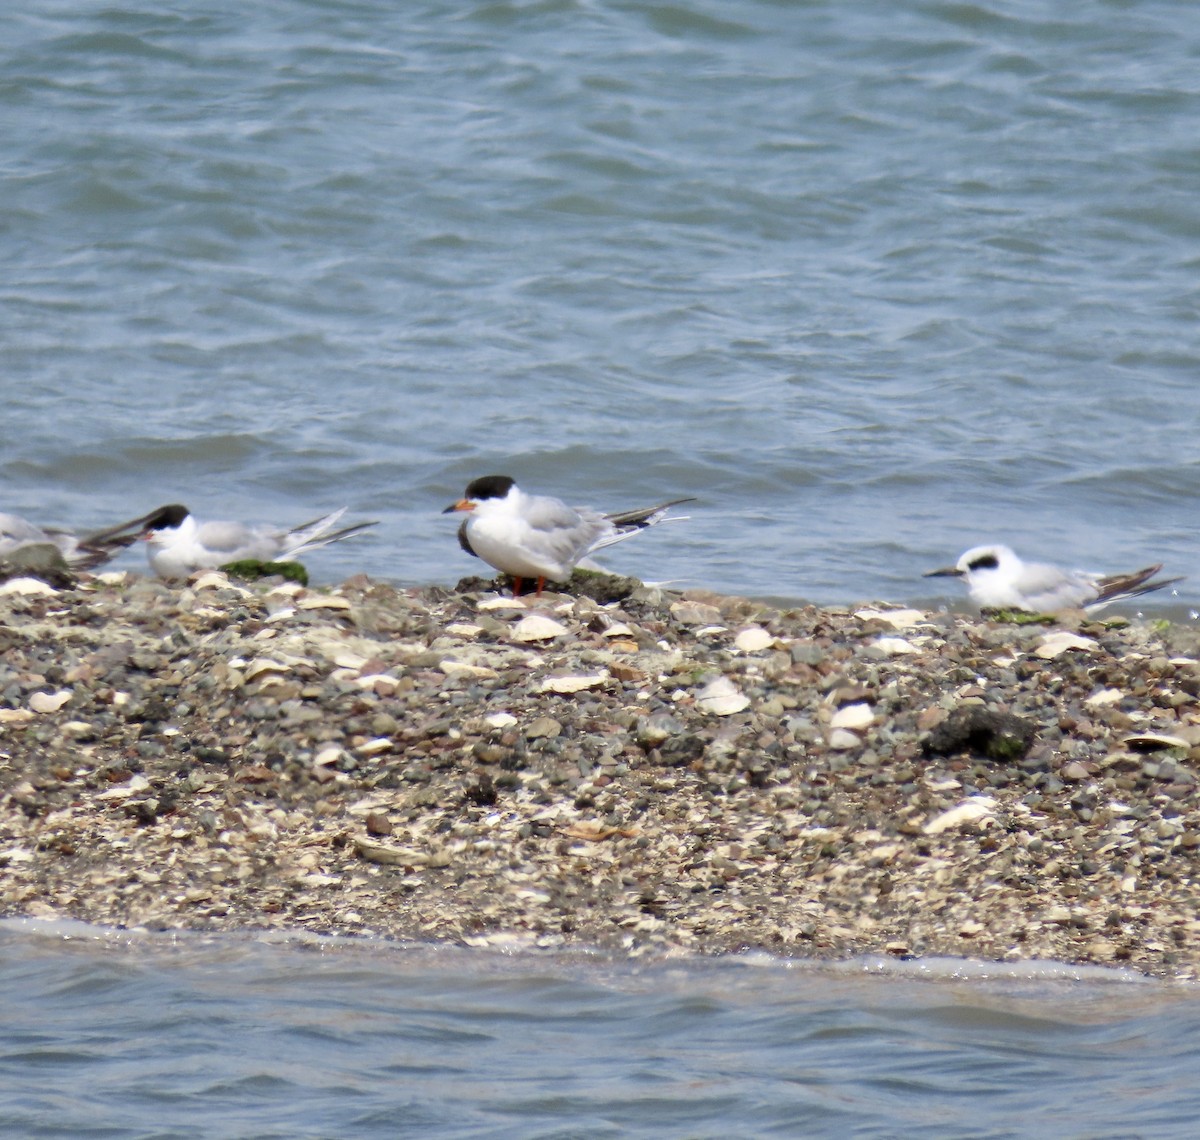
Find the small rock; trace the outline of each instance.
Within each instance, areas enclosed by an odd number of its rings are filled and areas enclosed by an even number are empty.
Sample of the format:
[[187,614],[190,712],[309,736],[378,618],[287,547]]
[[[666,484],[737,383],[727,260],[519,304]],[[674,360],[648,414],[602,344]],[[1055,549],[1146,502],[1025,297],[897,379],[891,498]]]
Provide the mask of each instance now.
[[527,739],[554,738],[560,735],[562,731],[562,724],[551,716],[543,716],[536,719],[526,727],[524,734]]

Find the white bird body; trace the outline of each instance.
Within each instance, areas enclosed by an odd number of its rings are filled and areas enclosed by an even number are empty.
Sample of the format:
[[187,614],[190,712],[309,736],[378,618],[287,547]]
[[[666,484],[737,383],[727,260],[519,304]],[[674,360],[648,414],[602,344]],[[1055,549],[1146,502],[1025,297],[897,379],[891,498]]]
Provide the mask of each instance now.
[[172,504],[128,525],[143,524],[149,562],[155,573],[164,578],[184,577],[199,569],[217,567],[242,560],[289,561],[301,553],[327,545],[375,524],[367,521],[336,531],[332,529],[345,513],[345,508],[291,529],[223,521],[200,522],[184,507]]
[[967,585],[971,599],[983,609],[1003,609],[1047,613],[1072,608],[1096,610],[1113,602],[1134,597],[1181,581],[1177,578],[1150,581],[1162,567],[1160,563],[1128,574],[1103,575],[1079,570],[1066,570],[1047,563],[1025,562],[1006,545],[993,544],[971,548],[962,555],[955,566],[929,572],[926,576],[953,576],[962,578]]
[[468,512],[458,534],[463,549],[515,579],[518,587],[521,579],[565,581],[579,563],[598,550],[621,541],[668,518],[668,507],[690,500],[681,499],[644,509],[608,514],[589,507],[572,507],[555,497],[525,494],[508,476],[486,476],[470,483],[463,498],[445,510]]

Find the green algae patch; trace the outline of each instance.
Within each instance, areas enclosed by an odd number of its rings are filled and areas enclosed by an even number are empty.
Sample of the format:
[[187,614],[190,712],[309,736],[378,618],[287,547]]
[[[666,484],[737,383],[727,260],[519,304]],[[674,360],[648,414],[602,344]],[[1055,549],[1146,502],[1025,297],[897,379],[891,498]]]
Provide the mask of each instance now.
[[231,576],[247,580],[255,580],[266,577],[279,576],[307,587],[309,581],[308,574],[304,566],[298,562],[272,562],[253,559],[246,559],[223,564],[220,569]]

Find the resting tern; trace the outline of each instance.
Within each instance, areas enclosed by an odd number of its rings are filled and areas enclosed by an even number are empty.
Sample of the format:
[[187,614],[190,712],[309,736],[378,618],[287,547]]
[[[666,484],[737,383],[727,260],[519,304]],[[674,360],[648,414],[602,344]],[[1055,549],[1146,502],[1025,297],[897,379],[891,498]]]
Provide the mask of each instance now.
[[967,585],[971,599],[983,609],[1008,609],[1044,613],[1070,608],[1096,610],[1108,604],[1157,590],[1182,580],[1177,578],[1150,580],[1163,568],[1160,563],[1130,573],[1105,576],[1081,571],[1069,571],[1049,564],[1024,562],[1009,547],[1002,545],[984,545],[967,550],[954,566],[926,572],[925,577],[950,576],[962,578]]
[[539,596],[547,580],[562,581],[569,578],[575,566],[589,555],[660,522],[681,520],[687,516],[667,516],[668,508],[694,499],[683,498],[636,510],[606,514],[588,507],[571,507],[555,497],[525,494],[509,476],[491,475],[472,480],[461,499],[444,509],[443,513],[469,512],[457,532],[462,549],[514,578],[514,596],[519,596],[523,578],[535,579]]
[[146,542],[149,561],[156,574],[165,578],[185,577],[197,569],[217,567],[240,560],[287,561],[306,551],[322,547],[377,524],[373,522],[362,522],[336,530],[331,530],[346,512],[347,507],[291,529],[223,521],[199,522],[184,505],[170,504],[115,529],[123,531],[136,526]]
[[57,548],[66,564],[73,570],[90,570],[110,560],[118,550],[134,541],[134,536],[116,537],[108,531],[82,536],[57,527],[40,527],[16,515],[0,512],[0,561],[21,549],[39,545],[51,545]]

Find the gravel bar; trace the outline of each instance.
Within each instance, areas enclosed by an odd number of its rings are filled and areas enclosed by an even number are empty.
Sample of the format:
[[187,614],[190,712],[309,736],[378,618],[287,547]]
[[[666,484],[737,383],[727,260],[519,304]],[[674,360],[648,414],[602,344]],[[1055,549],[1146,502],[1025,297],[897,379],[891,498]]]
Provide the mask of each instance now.
[[698,591],[678,593],[605,576],[581,576],[571,592],[512,600],[497,581],[407,589],[358,577],[330,590],[274,579],[246,585],[209,570],[182,586],[120,572],[51,585],[32,577],[9,578],[0,596],[0,913],[161,930],[288,930],[505,947],[599,947],[635,955],[733,952],[751,947],[802,958],[951,955],[988,960],[1050,959],[1124,966],[1161,977],[1194,978],[1200,961],[1200,791],[1200,646],[1195,631],[1165,622],[1100,622],[1075,612],[1047,626],[879,605],[786,608]]

